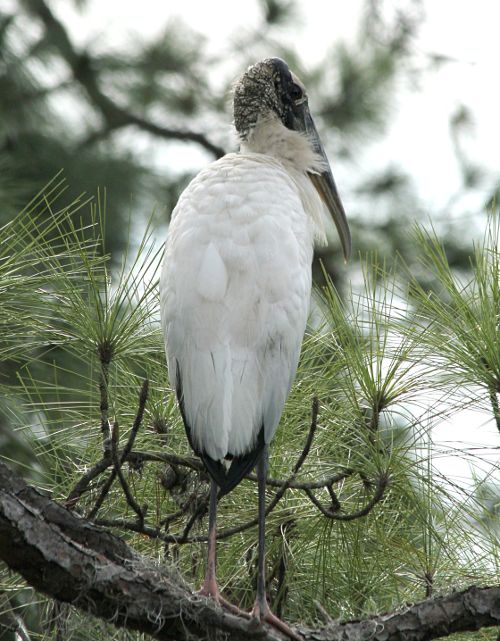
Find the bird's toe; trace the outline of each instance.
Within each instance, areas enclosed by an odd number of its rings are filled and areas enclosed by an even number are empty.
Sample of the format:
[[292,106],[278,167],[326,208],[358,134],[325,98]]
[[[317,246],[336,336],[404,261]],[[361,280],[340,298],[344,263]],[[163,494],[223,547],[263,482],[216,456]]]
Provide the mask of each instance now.
[[257,599],[252,610],[252,618],[257,619],[262,623],[267,623],[294,641],[304,641],[304,638],[293,630],[290,626],[274,614],[271,611],[267,602],[262,606]]

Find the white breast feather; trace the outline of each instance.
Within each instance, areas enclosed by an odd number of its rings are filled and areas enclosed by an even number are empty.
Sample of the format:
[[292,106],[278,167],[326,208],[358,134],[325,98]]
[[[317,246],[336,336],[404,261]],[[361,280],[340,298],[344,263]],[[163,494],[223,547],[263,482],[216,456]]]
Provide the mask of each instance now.
[[314,210],[320,210],[322,205],[308,179],[298,173],[291,177],[281,163],[261,154],[228,154],[203,170],[185,190],[172,216],[160,284],[162,322],[166,340],[170,380],[173,387],[177,385],[177,362],[180,367],[186,416],[195,446],[217,460],[228,454],[240,455],[250,450],[260,429],[264,425],[266,443],[270,441],[276,429],[295,374],[308,312],[311,283],[311,265],[315,220],[304,209],[304,202],[312,201]]

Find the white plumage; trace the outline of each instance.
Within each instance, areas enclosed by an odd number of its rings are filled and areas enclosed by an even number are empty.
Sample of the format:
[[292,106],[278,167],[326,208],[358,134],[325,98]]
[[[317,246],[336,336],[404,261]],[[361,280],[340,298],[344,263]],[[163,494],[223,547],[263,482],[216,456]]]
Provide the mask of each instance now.
[[[172,215],[160,285],[162,318],[167,348],[170,382],[176,389],[179,366],[184,398],[184,410],[194,446],[217,461],[228,454],[241,455],[253,448],[259,430],[263,425],[266,444],[272,439],[295,374],[308,313],[311,285],[311,266],[314,237],[324,238],[324,232],[321,226],[323,203],[304,171],[321,168],[321,160],[313,154],[295,154],[292,160],[275,158],[276,149],[267,141],[267,154],[245,151],[249,147],[258,147],[258,141],[244,147],[241,153],[228,155],[204,169],[184,191]],[[275,122],[274,129],[281,132],[276,145],[279,152],[285,139],[303,137]]]

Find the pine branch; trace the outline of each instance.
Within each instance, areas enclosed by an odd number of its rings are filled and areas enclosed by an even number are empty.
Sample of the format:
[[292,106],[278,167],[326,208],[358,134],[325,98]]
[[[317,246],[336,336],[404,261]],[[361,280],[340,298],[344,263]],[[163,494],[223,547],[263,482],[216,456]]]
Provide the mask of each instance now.
[[135,499],[121,468],[121,462],[117,450],[119,426],[116,421],[113,426],[111,444],[112,459],[114,468],[114,472],[118,478],[126,498],[128,505],[133,509],[137,516],[140,525],[144,525],[144,519],[147,506],[140,507]]
[[[143,383],[139,397],[139,405],[129,438],[119,457],[117,447],[118,426],[116,424],[115,440],[111,439],[111,461],[114,468],[104,485],[94,506],[87,516],[93,518],[104,501],[117,475],[118,475],[128,501],[131,506],[138,515],[141,524],[144,524],[144,515],[141,509],[137,504],[130,491],[121,471],[121,467],[129,455],[134,443],[143,418],[148,394],[149,382],[146,378]],[[70,500],[73,496],[73,506],[85,488],[81,484],[81,479],[70,494],[65,505],[69,507]],[[105,449],[102,461],[108,461],[107,451]],[[87,474],[83,477],[87,479],[87,484],[91,480],[90,476]],[[75,490],[78,486],[80,494],[76,495]],[[95,465],[93,469],[97,471],[98,468]]]
[[325,517],[335,520],[346,521],[351,521],[366,516],[383,498],[389,482],[389,477],[387,473],[381,473],[375,484],[375,490],[372,496],[362,508],[350,513],[340,513],[341,508],[341,504],[338,500],[330,485],[327,489],[329,490],[332,506],[323,506],[310,489],[305,489],[305,492],[309,499],[319,510]]
[[[72,510],[91,482],[106,470],[109,466],[113,466],[111,473],[103,485],[94,505],[87,515],[89,519],[109,527],[118,527],[139,532],[153,538],[161,538],[166,542],[187,543],[206,540],[204,536],[188,537],[192,527],[202,513],[201,508],[191,517],[181,535],[169,534],[162,534],[155,528],[147,527],[144,523],[144,513],[135,500],[121,471],[121,467],[125,461],[136,467],[147,461],[160,461],[200,471],[204,469],[202,463],[197,459],[190,457],[183,458],[166,453],[131,452],[143,417],[148,391],[148,380],[142,386],[137,413],[128,441],[122,452],[118,452],[117,433],[115,429],[115,441],[109,438],[109,447],[111,454],[104,447],[102,459],[83,475],[71,491],[65,502],[66,506]],[[344,472],[324,478],[319,481],[297,481],[296,477],[309,453],[316,430],[319,407],[318,399],[314,398],[312,403],[311,422],[308,434],[302,451],[288,479],[268,479],[267,486],[279,488],[265,512],[269,514],[276,506],[289,488],[302,489],[323,514],[331,518],[350,520],[366,515],[382,497],[387,482],[379,483],[374,498],[362,509],[352,514],[331,516],[331,508],[323,508],[311,490],[325,487],[334,498],[333,483],[338,483],[354,473],[350,468]],[[116,477],[118,476],[129,504],[138,516],[139,524],[117,519],[94,519],[107,496]],[[221,531],[218,535],[219,539],[227,538],[255,526],[258,520],[254,518],[244,523]],[[101,425],[108,424],[107,409],[107,376],[106,384],[100,383],[101,397]],[[181,510],[174,515],[169,515],[164,522],[170,522],[183,515],[186,510]],[[253,473],[245,477],[255,482],[257,478]],[[337,502],[337,511],[342,507],[338,501],[332,497],[332,503]]]
[[489,396],[492,410],[494,417],[495,423],[500,434],[500,406],[498,400],[498,383],[496,386],[492,385],[489,388]]
[[90,101],[102,116],[106,124],[105,128],[90,137],[85,144],[99,139],[115,130],[128,126],[135,126],[155,135],[166,139],[196,142],[212,154],[217,159],[226,153],[224,149],[208,140],[204,133],[183,129],[174,129],[159,125],[130,112],[118,105],[100,90],[94,63],[88,53],[81,54],[76,50],[67,33],[62,23],[58,20],[44,0],[23,0],[28,10],[42,21],[53,45],[68,64],[76,81],[83,87]]
[[[260,627],[256,622],[229,614],[210,600],[194,595],[179,576],[165,568],[154,566],[124,543],[121,539],[75,515],[14,475],[5,464],[0,462],[0,558],[37,590],[95,616],[113,622],[115,626],[141,631],[161,641],[214,638],[219,631],[229,641],[249,639],[271,641],[276,639],[276,632]],[[479,588],[472,586],[465,590],[443,597],[430,599],[397,612],[345,623],[331,622],[320,630],[298,629],[305,640],[344,641],[367,638],[379,641],[424,641],[459,632],[500,625],[500,586]]]
[[12,632],[16,640],[23,641],[31,641],[23,620],[18,613],[13,610],[8,597],[7,593],[2,590],[0,592],[0,631],[1,635],[0,638],[4,638],[4,634],[8,632]]

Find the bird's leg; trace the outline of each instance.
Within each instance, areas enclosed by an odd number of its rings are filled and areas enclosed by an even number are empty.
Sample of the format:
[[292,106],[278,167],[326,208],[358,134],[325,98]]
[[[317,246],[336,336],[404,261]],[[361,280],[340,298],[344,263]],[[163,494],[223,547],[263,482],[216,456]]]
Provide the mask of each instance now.
[[217,600],[219,599],[220,595],[216,579],[216,527],[217,505],[217,497],[218,487],[214,480],[211,480],[209,506],[208,550],[207,559],[207,565],[205,577],[203,585],[198,594],[204,596],[211,596]]
[[256,601],[254,607],[254,614],[260,618],[269,610],[266,593],[265,576],[265,521],[266,499],[265,495],[268,466],[268,446],[266,443],[257,464],[258,490],[258,563],[257,592]]
[[257,589],[256,599],[252,613],[253,617],[257,618],[262,622],[268,623],[295,641],[304,641],[302,637],[295,632],[283,621],[271,612],[268,604],[266,592],[265,567],[265,527],[266,505],[266,484],[267,478],[269,453],[267,443],[265,445],[257,465],[258,491],[258,566]]
[[211,597],[222,606],[234,614],[247,617],[248,619],[248,614],[232,604],[221,595],[216,578],[216,527],[217,505],[217,499],[218,487],[215,481],[211,480],[209,508],[208,552],[207,555],[207,565],[205,577],[203,585],[198,593],[201,596]]

